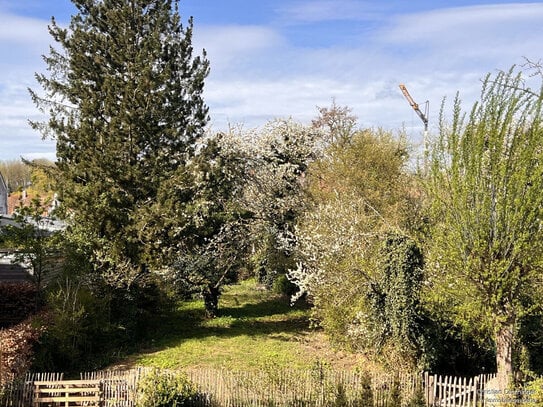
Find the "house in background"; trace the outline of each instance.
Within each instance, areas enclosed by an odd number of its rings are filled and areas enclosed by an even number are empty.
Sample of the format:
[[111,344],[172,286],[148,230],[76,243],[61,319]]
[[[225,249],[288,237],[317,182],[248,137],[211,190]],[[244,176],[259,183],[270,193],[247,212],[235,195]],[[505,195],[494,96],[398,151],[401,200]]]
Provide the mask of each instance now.
[[0,215],[7,214],[8,212],[8,192],[7,185],[1,173],[0,174]]
[[14,283],[31,282],[31,276],[26,268],[22,265],[14,262],[13,255],[9,253],[9,251],[0,249],[0,284],[5,283]]

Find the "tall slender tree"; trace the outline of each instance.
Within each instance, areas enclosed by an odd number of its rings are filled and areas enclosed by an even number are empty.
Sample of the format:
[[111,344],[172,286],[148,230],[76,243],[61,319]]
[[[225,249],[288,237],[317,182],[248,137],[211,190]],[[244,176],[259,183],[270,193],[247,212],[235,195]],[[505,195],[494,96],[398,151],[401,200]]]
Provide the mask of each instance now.
[[451,125],[447,125],[441,120],[440,134],[433,147],[431,173],[429,186],[434,205],[435,227],[431,235],[430,266],[430,278],[440,302],[452,307],[456,321],[493,337],[496,348],[496,359],[501,385],[506,387],[514,369],[513,356],[520,318],[541,306],[541,275],[543,263],[543,193],[543,117],[541,89],[531,90],[526,88],[522,75],[512,69],[486,78],[479,101],[473,107],[469,114],[463,113],[458,97],[455,101]]
[[182,25],[177,0],[72,0],[78,11],[72,18],[68,28],[61,28],[53,18],[49,30],[58,47],[51,47],[49,54],[44,57],[49,73],[36,75],[43,92],[31,91],[34,102],[49,117],[47,121],[32,123],[33,127],[56,140],[61,197],[72,232],[80,231],[97,271],[109,274],[111,282],[127,287],[145,272],[146,268],[137,225],[141,225],[142,208],[154,201],[161,184],[190,160],[208,121],[208,111],[202,96],[205,78],[210,70],[206,56],[193,56],[192,39],[193,21],[189,19],[187,27]]

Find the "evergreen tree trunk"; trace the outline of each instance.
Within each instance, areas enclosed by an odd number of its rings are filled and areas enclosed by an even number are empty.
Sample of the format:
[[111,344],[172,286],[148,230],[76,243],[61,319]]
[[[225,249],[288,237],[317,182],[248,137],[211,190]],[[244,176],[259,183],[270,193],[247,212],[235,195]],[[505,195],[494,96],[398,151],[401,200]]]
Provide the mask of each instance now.
[[500,390],[504,390],[508,388],[512,377],[513,377],[513,368],[512,357],[514,337],[514,322],[506,322],[498,327],[495,334],[496,350],[496,354],[497,374]]

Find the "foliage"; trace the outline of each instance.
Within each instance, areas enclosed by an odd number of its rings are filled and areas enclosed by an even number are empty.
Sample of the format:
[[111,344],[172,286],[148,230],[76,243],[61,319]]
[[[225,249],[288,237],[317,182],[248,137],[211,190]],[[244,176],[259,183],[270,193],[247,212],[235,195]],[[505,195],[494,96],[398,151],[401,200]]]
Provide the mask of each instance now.
[[[34,102],[47,117],[46,121],[30,123],[46,137],[55,138],[57,148],[56,178],[60,204],[60,214],[67,220],[66,243],[79,263],[70,265],[84,269],[83,278],[67,273],[68,281],[58,293],[71,289],[74,307],[64,310],[60,300],[51,302],[59,311],[56,336],[50,336],[51,342],[64,345],[68,353],[78,354],[90,348],[97,353],[112,352],[105,345],[109,340],[113,348],[141,339],[154,325],[148,323],[152,314],[162,314],[156,307],[163,301],[151,269],[158,270],[170,265],[156,262],[149,254],[167,248],[171,241],[152,240],[145,225],[154,221],[155,213],[148,209],[167,189],[165,184],[176,178],[193,159],[208,122],[208,110],[203,101],[203,85],[210,68],[206,56],[193,56],[192,39],[193,21],[182,24],[177,0],[142,1],[132,0],[72,0],[77,10],[67,28],[61,27],[53,18],[49,30],[55,44],[44,58],[48,73],[36,75],[42,91],[30,91]],[[182,219],[176,218],[178,228],[182,228]],[[103,318],[94,312],[103,309]],[[60,329],[64,325],[67,329],[66,334]]]
[[58,280],[57,284],[50,288],[46,300],[47,308],[49,313],[48,328],[37,348],[36,359],[34,365],[37,370],[48,371],[54,370],[73,371],[85,368],[96,368],[100,367],[101,358],[105,357],[105,349],[98,344],[105,343],[109,339],[108,346],[112,348],[116,345],[107,331],[112,328],[107,319],[108,311],[108,298],[100,298],[93,296],[88,288],[75,279],[66,278]]
[[519,322],[518,341],[515,346],[519,347],[515,361],[519,373],[525,377],[534,377],[543,374],[543,356],[540,351],[543,344],[543,316],[537,312],[533,314],[522,317]]
[[0,171],[6,183],[8,188],[8,192],[11,193],[24,188],[30,183],[31,179],[31,172],[29,167],[21,160],[9,160],[7,161],[0,161]]
[[46,159],[36,159],[31,161],[23,160],[23,163],[30,169],[30,184],[27,189],[29,193],[39,195],[49,200],[53,199],[57,173],[56,164]]
[[199,403],[201,396],[198,392],[196,387],[190,382],[186,375],[180,372],[166,372],[155,370],[145,374],[138,384],[138,394],[137,407],[176,407],[200,405]]
[[31,204],[18,209],[14,217],[15,225],[8,225],[0,229],[0,239],[11,248],[17,250],[14,254],[14,262],[29,266],[30,270],[30,278],[35,285],[39,295],[41,293],[45,279],[54,272],[58,261],[58,251],[60,247],[60,234],[52,229],[52,219],[44,216],[44,206],[39,196],[32,200]]
[[427,369],[437,374],[453,375],[470,377],[478,375],[483,371],[496,372],[494,343],[490,340],[482,341],[481,338],[455,324],[448,313],[441,313],[431,309],[425,303],[424,308],[427,313],[424,326],[426,348],[423,357]]
[[[322,157],[310,166],[308,171],[309,187],[314,204],[300,219],[295,232],[297,254],[302,261],[287,276],[300,287],[299,295],[306,292],[313,303],[315,316],[334,341],[364,352],[379,352],[391,337],[395,337],[396,343],[413,349],[420,345],[409,330],[417,330],[419,311],[417,301],[422,275],[422,264],[420,252],[413,241],[403,246],[401,242],[408,241],[409,226],[418,214],[409,212],[411,202],[415,200],[416,187],[405,170],[407,157],[405,143],[384,131],[357,131],[347,142],[330,145]],[[398,236],[398,248],[394,248],[394,236]],[[381,250],[388,238],[390,244]]]
[[543,407],[543,378],[539,378],[533,380],[526,385],[523,389],[521,394],[523,394],[527,400],[522,400],[522,405],[529,407]]
[[49,31],[59,48],[51,48],[49,55],[44,57],[50,75],[38,74],[37,78],[44,91],[44,96],[32,91],[33,99],[39,108],[50,116],[45,123],[33,122],[33,127],[56,139],[61,200],[70,226],[68,233],[80,236],[95,271],[103,275],[108,284],[127,289],[148,271],[137,225],[145,211],[140,210],[154,200],[161,185],[187,163],[193,155],[197,142],[203,134],[208,118],[202,95],[204,80],[208,72],[208,63],[205,57],[193,57],[191,44],[192,34],[192,19],[185,28],[181,23],[176,1],[139,2],[134,0],[114,1],[93,1],[73,0],[79,12],[73,16],[68,28],[61,28],[53,18]]
[[403,235],[391,234],[385,237],[381,251],[378,256],[377,270],[378,274],[376,279],[366,284],[365,301],[356,314],[356,319],[350,324],[349,334],[355,341],[360,343],[361,349],[375,349],[378,353],[382,353],[389,362],[398,363],[408,363],[407,367],[413,369],[417,368],[417,362],[431,349],[426,349],[420,294],[423,278],[422,268],[423,264],[421,251],[413,241]]
[[543,250],[541,231],[543,197],[540,193],[543,182],[542,151],[540,147],[542,134],[541,124],[541,93],[525,91],[522,75],[512,70],[485,78],[480,101],[474,105],[468,116],[462,112],[459,97],[454,102],[452,124],[446,125],[442,115],[439,136],[433,146],[431,176],[428,187],[433,203],[435,225],[429,238],[430,254],[430,280],[434,297],[432,308],[449,308],[456,323],[468,329],[477,327],[478,336],[494,338],[498,371],[503,378],[512,375],[511,355],[517,332],[519,318],[530,313],[540,305],[540,275]]
[[[143,241],[147,243],[149,258],[157,258],[166,266],[161,273],[166,278],[172,281],[179,292],[185,295],[200,291],[205,299],[209,316],[216,316],[220,289],[223,284],[235,281],[237,271],[247,256],[250,241],[247,229],[247,212],[239,202],[243,189],[245,173],[244,155],[221,133],[207,138],[191,162],[177,172],[158,192],[158,200],[148,208],[152,216],[145,215],[143,219],[149,219],[141,228]],[[152,247],[156,242],[162,242],[156,247]]]
[[0,330],[0,385],[24,376],[30,368],[32,364],[34,355],[33,347],[39,341],[41,336],[45,330],[42,319],[43,316],[33,316],[18,324],[8,329]]
[[275,293],[283,295],[289,298],[291,298],[296,295],[297,291],[298,291],[298,287],[288,279],[286,275],[282,274],[275,279],[273,286],[273,290]]
[[315,129],[301,125],[291,120],[275,120],[268,123],[259,134],[240,140],[245,146],[250,163],[244,190],[243,205],[252,215],[251,234],[258,238],[253,242],[256,252],[253,259],[259,281],[272,289],[274,280],[296,265],[293,255],[293,242],[294,225],[297,219],[306,209],[306,197],[304,192],[306,175],[309,164],[316,158],[316,145],[320,135]]
[[4,327],[16,323],[20,323],[32,314],[36,312],[36,299],[37,295],[36,286],[28,282],[17,282],[19,283],[2,282],[0,285],[0,327]]

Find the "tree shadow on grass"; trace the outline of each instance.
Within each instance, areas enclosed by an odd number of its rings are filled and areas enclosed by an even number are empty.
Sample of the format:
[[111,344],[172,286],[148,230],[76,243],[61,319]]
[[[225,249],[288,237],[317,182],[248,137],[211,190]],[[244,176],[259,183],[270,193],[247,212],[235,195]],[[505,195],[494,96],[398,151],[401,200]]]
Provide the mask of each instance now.
[[256,303],[245,304],[240,307],[227,307],[219,308],[219,316],[229,316],[235,318],[259,318],[282,314],[287,314],[295,310],[305,310],[309,309],[309,306],[305,304],[296,304],[292,306],[288,303],[288,299],[284,298],[278,298],[276,299],[271,299]]
[[293,316],[292,311],[305,310],[310,307],[305,304],[299,304],[292,307],[288,304],[288,300],[283,298],[278,298],[261,301],[263,302],[245,304],[239,307],[225,307],[219,309],[219,317],[214,320],[206,319],[204,309],[178,310],[169,318],[165,322],[153,337],[154,347],[159,349],[178,345],[182,341],[192,339],[203,339],[208,337],[227,338],[246,335],[254,337],[281,334],[291,335],[308,329],[309,325],[309,320],[307,316],[297,313]]

